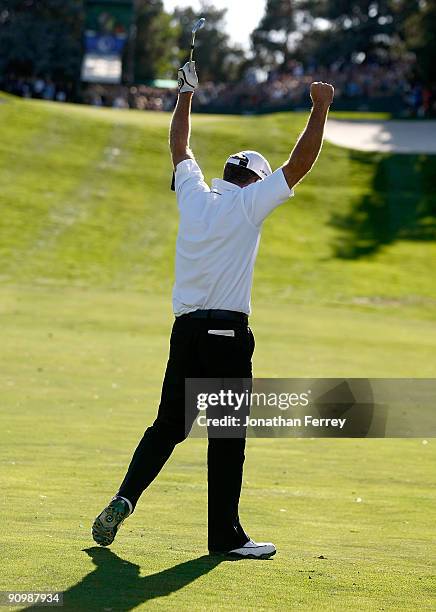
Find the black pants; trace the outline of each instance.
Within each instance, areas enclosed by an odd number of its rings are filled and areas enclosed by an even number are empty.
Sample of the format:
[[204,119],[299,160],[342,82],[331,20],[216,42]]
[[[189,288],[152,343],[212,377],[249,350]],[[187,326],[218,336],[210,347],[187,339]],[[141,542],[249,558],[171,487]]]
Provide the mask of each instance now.
[[[174,323],[170,344],[170,353],[163,385],[158,415],[152,426],[147,429],[135,452],[118,494],[130,500],[134,507],[142,493],[156,477],[170,456],[176,444],[185,440],[185,378],[239,378],[252,379],[251,361],[255,343],[253,335],[246,323],[219,319],[193,319],[179,316]],[[219,552],[228,551],[241,546],[247,542],[249,538],[240,525],[238,509],[242,480],[245,445],[245,438],[210,438],[208,444],[208,547],[210,551]],[[234,330],[236,336],[230,337],[207,334],[210,329]]]

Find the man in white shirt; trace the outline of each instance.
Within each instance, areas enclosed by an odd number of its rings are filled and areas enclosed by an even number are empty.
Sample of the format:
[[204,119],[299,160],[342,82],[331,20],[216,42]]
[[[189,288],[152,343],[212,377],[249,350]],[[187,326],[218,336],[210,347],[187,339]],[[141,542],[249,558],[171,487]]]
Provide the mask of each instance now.
[[[293,196],[293,189],[312,168],[321,150],[325,124],[334,93],[333,86],[323,83],[313,83],[311,87],[312,111],[307,125],[288,161],[274,173],[265,157],[254,151],[244,151],[230,156],[225,164],[223,179],[215,179],[209,188],[189,146],[192,98],[198,83],[194,62],[188,62],[179,72],[179,95],[171,126],[170,145],[175,174],[175,184],[180,220],[176,249],[176,279],[173,294],[173,306],[176,319],[172,331],[169,356],[157,418],[146,431],[135,452],[124,480],[116,496],[95,520],[93,527],[93,539],[103,547],[111,544],[123,520],[132,513],[141,494],[156,477],[171,454],[176,444],[184,440],[189,432],[185,420],[185,379],[252,378],[251,360],[254,349],[254,337],[248,325],[253,269],[258,250],[262,223],[273,210]],[[208,548],[211,553],[253,558],[268,558],[276,553],[275,545],[269,543],[257,543],[250,539],[241,526],[238,513],[244,461],[245,436],[221,438],[209,437],[208,454]]]

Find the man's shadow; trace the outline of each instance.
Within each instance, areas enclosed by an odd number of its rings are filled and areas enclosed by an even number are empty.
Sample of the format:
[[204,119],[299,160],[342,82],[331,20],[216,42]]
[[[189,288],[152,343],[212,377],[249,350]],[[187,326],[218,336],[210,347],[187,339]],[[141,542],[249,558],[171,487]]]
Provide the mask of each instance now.
[[[109,549],[93,547],[84,550],[92,559],[97,568],[84,577],[81,581],[64,592],[62,611],[87,612],[110,609],[116,612],[126,612],[149,600],[160,597],[166,596],[183,588],[209,572],[227,558],[206,555],[181,563],[175,566],[148,576],[140,577],[140,566],[122,559]],[[42,609],[36,606],[26,607],[27,611],[37,612]]]

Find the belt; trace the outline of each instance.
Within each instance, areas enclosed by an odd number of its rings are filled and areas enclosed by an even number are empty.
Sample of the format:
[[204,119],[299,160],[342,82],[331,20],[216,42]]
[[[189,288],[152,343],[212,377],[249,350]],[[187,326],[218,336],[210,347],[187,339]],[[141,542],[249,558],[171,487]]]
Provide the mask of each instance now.
[[235,311],[212,309],[207,310],[199,310],[179,316],[177,319],[189,318],[192,319],[217,319],[235,321],[246,323],[248,323],[248,315],[244,313]]

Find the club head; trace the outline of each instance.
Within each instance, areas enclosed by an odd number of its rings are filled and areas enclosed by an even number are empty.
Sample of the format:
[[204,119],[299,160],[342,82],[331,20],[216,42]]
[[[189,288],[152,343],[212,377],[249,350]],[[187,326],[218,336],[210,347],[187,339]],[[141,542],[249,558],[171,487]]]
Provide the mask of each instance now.
[[192,33],[194,36],[197,32],[198,31],[203,28],[206,20],[203,16],[203,18],[199,19],[194,25],[192,29]]

